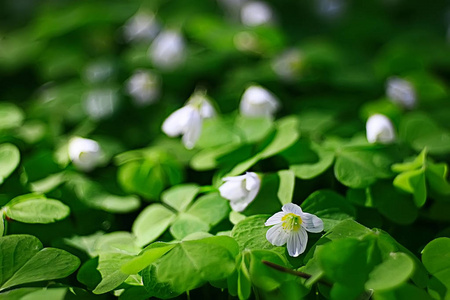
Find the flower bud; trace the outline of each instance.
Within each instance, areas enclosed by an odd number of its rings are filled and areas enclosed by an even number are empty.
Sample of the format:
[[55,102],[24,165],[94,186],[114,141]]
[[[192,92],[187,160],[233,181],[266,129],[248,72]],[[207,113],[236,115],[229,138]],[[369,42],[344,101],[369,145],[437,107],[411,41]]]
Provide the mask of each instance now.
[[77,137],[73,137],[69,142],[68,149],[69,156],[74,165],[79,169],[83,171],[88,172],[95,168],[98,164],[102,156],[102,152],[99,144],[94,140]]
[[161,69],[168,70],[173,70],[180,66],[184,62],[186,54],[186,47],[184,39],[179,32],[170,30],[166,30],[161,32],[155,39],[149,49],[149,55],[152,62],[155,66]]
[[273,12],[271,8],[265,2],[257,1],[253,1],[245,3],[241,10],[241,21],[244,25],[251,26],[257,26],[271,23],[273,20]]
[[399,105],[408,109],[414,108],[416,104],[416,94],[414,88],[410,82],[400,78],[392,77],[388,79],[386,86],[386,93],[388,98],[393,102]]
[[366,126],[366,133],[367,139],[369,143],[375,143],[388,144],[394,142],[396,138],[394,128],[390,120],[386,116],[379,114],[375,114],[370,117],[367,121]]
[[160,29],[160,26],[156,20],[155,16],[151,13],[139,12],[128,20],[124,26],[124,33],[126,41],[152,41],[158,33]]
[[186,105],[172,113],[162,124],[162,131],[172,138],[179,135],[183,135],[182,140],[187,149],[192,149],[195,145],[201,134],[203,119],[214,117],[216,113],[212,105],[203,93],[194,93],[187,102]]
[[267,116],[272,117],[280,105],[278,99],[271,93],[265,89],[259,86],[250,86],[246,90],[242,96],[240,104],[240,111],[241,115],[251,117],[262,117]]
[[252,172],[248,172],[244,175],[231,177],[227,177],[223,178],[224,184],[219,187],[220,196],[230,201],[230,205],[233,210],[238,212],[242,212],[256,197],[260,189],[261,181],[259,177],[256,173]]

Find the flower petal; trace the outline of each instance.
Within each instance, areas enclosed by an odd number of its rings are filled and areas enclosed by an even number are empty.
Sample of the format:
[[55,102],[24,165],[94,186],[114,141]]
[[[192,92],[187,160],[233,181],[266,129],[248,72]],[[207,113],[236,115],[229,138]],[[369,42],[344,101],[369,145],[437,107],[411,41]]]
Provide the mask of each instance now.
[[244,175],[246,179],[246,189],[250,191],[251,190],[255,190],[253,189],[259,190],[261,180],[260,179],[256,173],[252,172],[248,172]]
[[201,133],[202,127],[202,119],[198,111],[194,109],[192,110],[191,110],[187,125],[186,125],[184,134],[182,140],[184,144],[187,149],[192,149],[199,138]]
[[220,196],[231,201],[237,201],[241,199],[243,199],[247,196],[248,192],[244,187],[243,185],[243,181],[236,181],[232,180],[234,181],[228,181],[223,184],[219,187]]
[[230,200],[230,205],[233,211],[240,212],[242,212],[251,202],[246,201],[246,199],[240,199],[238,200]]
[[280,246],[285,245],[289,237],[289,235],[283,228],[281,224],[274,226],[267,231],[266,236],[267,240],[272,244],[276,246]]
[[278,224],[282,223],[282,217],[286,215],[286,213],[284,212],[277,212],[272,216],[265,222],[265,226],[269,226]]
[[306,229],[307,231],[315,233],[319,233],[319,232],[323,231],[323,222],[320,218],[315,215],[307,213],[303,213],[301,216],[303,222],[302,223],[302,227]]
[[293,230],[290,234],[288,239],[287,240],[287,249],[290,256],[295,257],[299,256],[301,254],[305,251],[308,239],[308,237],[306,231],[302,228],[296,232],[294,231]]
[[163,132],[167,134],[168,136],[173,137],[177,136],[183,133],[185,129],[185,126],[188,124],[189,120],[188,120],[190,116],[192,109],[190,106],[185,106],[175,111],[163,122],[162,127]]
[[302,212],[301,208],[297,205],[293,203],[288,203],[284,205],[283,204],[282,210],[287,213],[292,213],[297,215],[301,215],[302,213]]

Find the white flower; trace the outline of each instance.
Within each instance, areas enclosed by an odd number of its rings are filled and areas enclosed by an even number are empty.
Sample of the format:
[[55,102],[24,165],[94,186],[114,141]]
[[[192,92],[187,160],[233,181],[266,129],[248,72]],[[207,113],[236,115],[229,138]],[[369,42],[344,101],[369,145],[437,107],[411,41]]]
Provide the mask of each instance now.
[[272,68],[278,76],[279,76],[284,80],[289,81],[294,79],[299,73],[301,66],[303,58],[303,54],[297,49],[289,49],[277,57],[275,59],[272,64]]
[[73,137],[69,142],[68,148],[69,156],[74,165],[81,170],[88,172],[95,168],[98,164],[102,156],[102,152],[99,144],[94,140],[77,137]]
[[367,139],[369,143],[377,143],[387,144],[391,143],[395,141],[396,137],[393,126],[390,120],[386,116],[379,114],[375,114],[370,117],[367,121],[366,126],[366,133]]
[[400,78],[392,77],[388,79],[386,86],[386,92],[387,96],[391,101],[408,109],[414,108],[416,104],[416,94],[414,88],[410,82]]
[[160,79],[157,74],[150,71],[139,70],[132,75],[126,84],[128,93],[132,98],[137,105],[145,105],[150,104],[158,100],[160,93]]
[[253,117],[272,116],[279,107],[280,105],[278,99],[271,93],[265,89],[259,86],[250,86],[246,90],[242,96],[240,104],[240,113],[244,116]]
[[149,41],[153,40],[159,31],[160,30],[160,26],[156,20],[155,16],[151,13],[139,12],[128,20],[124,27],[124,34],[127,41],[133,41],[131,40],[142,41]]
[[163,123],[162,128],[163,132],[172,137],[183,135],[182,140],[187,149],[192,149],[200,136],[202,128],[203,119],[215,117],[216,113],[215,110],[204,94],[205,93],[197,92],[192,95],[186,105],[172,113]]
[[265,222],[265,226],[270,226],[275,225],[267,231],[266,236],[267,240],[272,244],[276,246],[282,246],[287,243],[287,249],[290,256],[297,257],[305,251],[308,239],[307,232],[320,233],[323,229],[323,221],[315,215],[302,212],[302,210],[297,204],[289,203],[282,206],[282,211],[276,213]]
[[178,31],[166,30],[160,33],[155,39],[149,49],[149,55],[151,59],[153,64],[158,67],[165,70],[172,70],[178,67],[184,62],[186,54],[185,48],[186,48],[184,39]]
[[244,5],[241,10],[241,21],[244,25],[251,26],[257,26],[271,23],[273,20],[273,12],[271,8],[266,3],[259,1],[252,1],[245,4]]
[[242,212],[255,198],[259,192],[261,181],[259,177],[256,173],[252,172],[248,172],[244,175],[231,177],[226,177],[222,179],[225,183],[219,187],[219,191],[221,196],[226,199],[230,200],[230,205],[233,210],[238,212]]

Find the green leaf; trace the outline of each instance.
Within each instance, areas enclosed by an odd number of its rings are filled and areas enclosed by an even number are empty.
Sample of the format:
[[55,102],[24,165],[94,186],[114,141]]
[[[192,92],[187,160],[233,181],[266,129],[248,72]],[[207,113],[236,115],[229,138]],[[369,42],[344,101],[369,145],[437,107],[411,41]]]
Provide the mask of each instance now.
[[295,184],[295,177],[294,173],[290,170],[282,170],[277,172],[279,178],[279,182],[280,182],[277,194],[278,198],[283,205],[292,202]]
[[202,132],[200,137],[196,144],[196,147],[201,148],[207,148],[216,147],[222,145],[239,143],[241,139],[233,129],[230,123],[220,118],[211,118],[203,120]]
[[5,144],[1,144],[0,147],[0,184],[2,184],[5,179],[15,170],[18,165],[20,161],[20,153],[18,149],[15,145],[7,143]]
[[107,212],[116,213],[128,213],[137,210],[140,206],[141,202],[138,197],[132,195],[124,196],[114,195],[106,193],[100,193],[93,197],[88,200],[90,206],[96,208],[103,210]]
[[[208,281],[216,281],[225,279],[232,274],[235,269],[235,258],[238,253],[238,246],[232,238],[224,236],[218,236],[196,240],[182,241],[155,262],[152,266],[156,266],[156,281],[160,283],[167,283],[177,293],[188,291],[200,286]],[[144,275],[144,285],[151,294],[154,294],[151,282],[147,282]]]
[[334,168],[334,172],[337,179],[343,184],[352,188],[364,188],[374,183],[378,178],[387,178],[391,176],[389,169],[392,162],[390,158],[382,152],[378,151],[344,149],[338,154]]
[[414,222],[418,216],[419,211],[411,196],[398,191],[390,182],[378,182],[370,187],[370,197],[373,204],[383,216],[398,224],[406,225]]
[[427,149],[425,147],[421,152],[413,161],[409,161],[402,163],[393,164],[391,168],[395,172],[400,173],[402,172],[415,170],[421,168],[426,162],[427,153]]
[[450,238],[442,237],[435,239],[426,245],[422,252],[422,261],[424,265],[428,272],[442,284],[446,286],[446,294],[445,299],[450,299]]
[[317,156],[316,161],[312,162],[305,162],[303,163],[290,165],[290,168],[295,174],[298,178],[307,180],[316,177],[321,174],[329,168],[332,164],[334,160],[335,156],[333,152],[326,149],[322,147],[315,143],[311,142],[309,146],[311,151],[314,151]]
[[246,259],[246,257],[242,257],[240,262],[238,271],[237,272],[238,274],[237,291],[239,299],[247,299],[250,297],[251,293],[251,281],[249,272],[248,267],[248,263]]
[[420,169],[418,170],[408,171],[401,173],[394,178],[393,185],[396,187],[408,193],[413,194],[414,201],[417,207],[421,207],[425,204],[427,196],[426,184],[425,179],[425,169]]
[[179,295],[184,292],[179,292],[175,290],[175,289],[170,283],[166,282],[160,282],[157,276],[157,268],[152,264],[146,268],[142,271],[141,271],[144,287],[150,295],[159,298],[163,299],[167,299],[175,297]]
[[368,290],[381,291],[394,289],[404,283],[409,279],[413,272],[414,268],[414,262],[407,254],[400,252],[395,253],[390,253],[389,258],[378,265],[370,272],[368,281],[365,284],[365,288]]
[[70,211],[69,207],[57,200],[44,198],[46,197],[33,194],[26,195],[23,195],[15,198],[5,206],[5,214],[11,219],[26,223],[51,223],[65,218],[69,215]]
[[249,169],[258,162],[261,158],[262,157],[258,154],[236,165],[229,173],[222,177],[234,176],[237,176],[243,173]]
[[323,220],[324,224],[324,229],[326,232],[344,220],[351,219],[355,217],[356,213],[354,207],[342,196],[333,191],[329,190],[320,190],[311,194],[302,204],[302,209],[306,212],[311,213],[316,215]]
[[0,263],[0,290],[26,283],[55,279],[66,277],[75,271],[78,267],[80,263],[79,259],[71,254],[63,250],[52,248],[46,248],[42,249],[42,245],[38,239],[32,236],[26,235],[11,235],[0,238],[0,247],[2,255],[2,259]]
[[199,186],[196,184],[181,184],[183,185],[178,185],[170,188],[162,193],[161,197],[161,201],[169,205],[173,208],[180,212],[185,211],[189,204],[192,202],[199,191]]
[[210,226],[214,226],[223,220],[229,213],[230,209],[228,201],[222,198],[219,193],[209,193],[197,199],[188,210],[187,213],[198,218]]
[[154,262],[158,259],[163,255],[172,249],[177,244],[171,244],[159,243],[157,242],[152,244],[148,247],[138,256],[132,259],[126,263],[121,267],[121,271],[126,274],[136,274]]
[[435,164],[428,161],[426,166],[425,173],[427,181],[431,189],[436,192],[443,195],[450,195],[450,184],[447,180],[448,169],[447,164],[443,163],[437,163]]
[[421,151],[426,147],[431,154],[445,154],[450,152],[450,133],[437,125],[431,118],[424,114],[416,112],[406,115],[403,119],[400,125],[400,138],[404,140],[412,146],[417,151]]
[[297,141],[300,136],[299,128],[299,120],[295,117],[291,116],[278,120],[276,124],[276,132],[275,134],[269,143],[259,154],[260,158],[262,159],[270,157],[288,148]]
[[153,204],[146,207],[138,216],[132,226],[132,231],[137,238],[137,245],[143,246],[153,241],[161,235],[169,226],[175,218],[176,214],[171,211],[160,204]]
[[156,164],[148,160],[143,161],[135,161],[129,162],[119,167],[118,174],[118,181],[125,191],[131,193],[135,193],[149,199],[157,199],[165,186],[162,171],[162,167],[158,164]]
[[364,291],[364,283],[367,281],[369,274],[373,267],[373,257],[377,253],[370,249],[374,246],[374,240],[361,240],[353,238],[346,238],[333,241],[322,246],[318,255],[318,260],[321,268],[332,281],[336,282],[333,286],[331,292],[332,297],[338,299],[344,295],[353,298]]
[[5,102],[0,102],[0,131],[2,130],[15,128],[20,126],[21,125],[23,121],[25,116],[23,110],[18,107],[15,105],[11,103]]
[[213,169],[220,165],[230,164],[234,164],[238,161],[241,161],[243,157],[245,159],[251,156],[251,149],[250,145],[234,144],[228,144],[212,148],[208,148],[201,150],[195,154],[190,162],[190,166],[194,169],[200,171],[208,170]]
[[253,285],[258,288],[265,291],[272,291],[280,287],[283,282],[287,280],[289,275],[281,272],[272,268],[268,268],[262,261],[267,261],[283,266],[287,266],[288,264],[286,260],[278,253],[273,251],[265,250],[244,250],[243,255],[245,256],[246,252],[250,253],[249,272],[250,278]]
[[245,117],[240,115],[236,117],[235,126],[240,130],[241,130],[244,137],[244,141],[248,143],[254,143],[259,141],[266,137],[270,132],[273,128],[273,122],[271,118],[265,117],[259,117],[253,118]]
[[269,215],[255,215],[246,218],[234,226],[232,232],[232,236],[238,244],[241,251],[245,249],[260,249],[273,250],[279,253],[284,254],[285,250],[283,247],[279,247],[275,246],[268,242],[266,238],[266,233],[269,228],[264,225],[265,221],[271,216]]
[[374,299],[381,300],[433,300],[426,291],[415,286],[411,284],[405,284],[400,287],[394,290],[390,291],[379,291],[381,292],[375,291],[374,295]]
[[99,259],[97,268],[101,275],[101,282],[97,285],[93,291],[94,294],[102,294],[111,291],[117,287],[126,280],[129,275],[122,272],[121,270],[121,266],[128,262],[132,257],[132,256],[126,254],[118,253],[102,253],[99,255]]
[[195,216],[185,213],[180,213],[177,217],[173,223],[170,228],[170,232],[178,241],[193,233],[200,232],[208,232],[210,228],[209,225],[202,220]]

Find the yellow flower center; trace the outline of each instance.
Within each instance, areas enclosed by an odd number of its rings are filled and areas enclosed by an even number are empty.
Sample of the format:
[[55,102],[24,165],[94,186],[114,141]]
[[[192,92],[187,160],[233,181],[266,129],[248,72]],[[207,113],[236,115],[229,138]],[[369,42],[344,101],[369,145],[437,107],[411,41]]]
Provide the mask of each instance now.
[[302,221],[301,217],[297,215],[292,213],[289,213],[284,216],[283,216],[281,220],[283,221],[282,226],[285,231],[297,231],[300,229],[302,222]]

